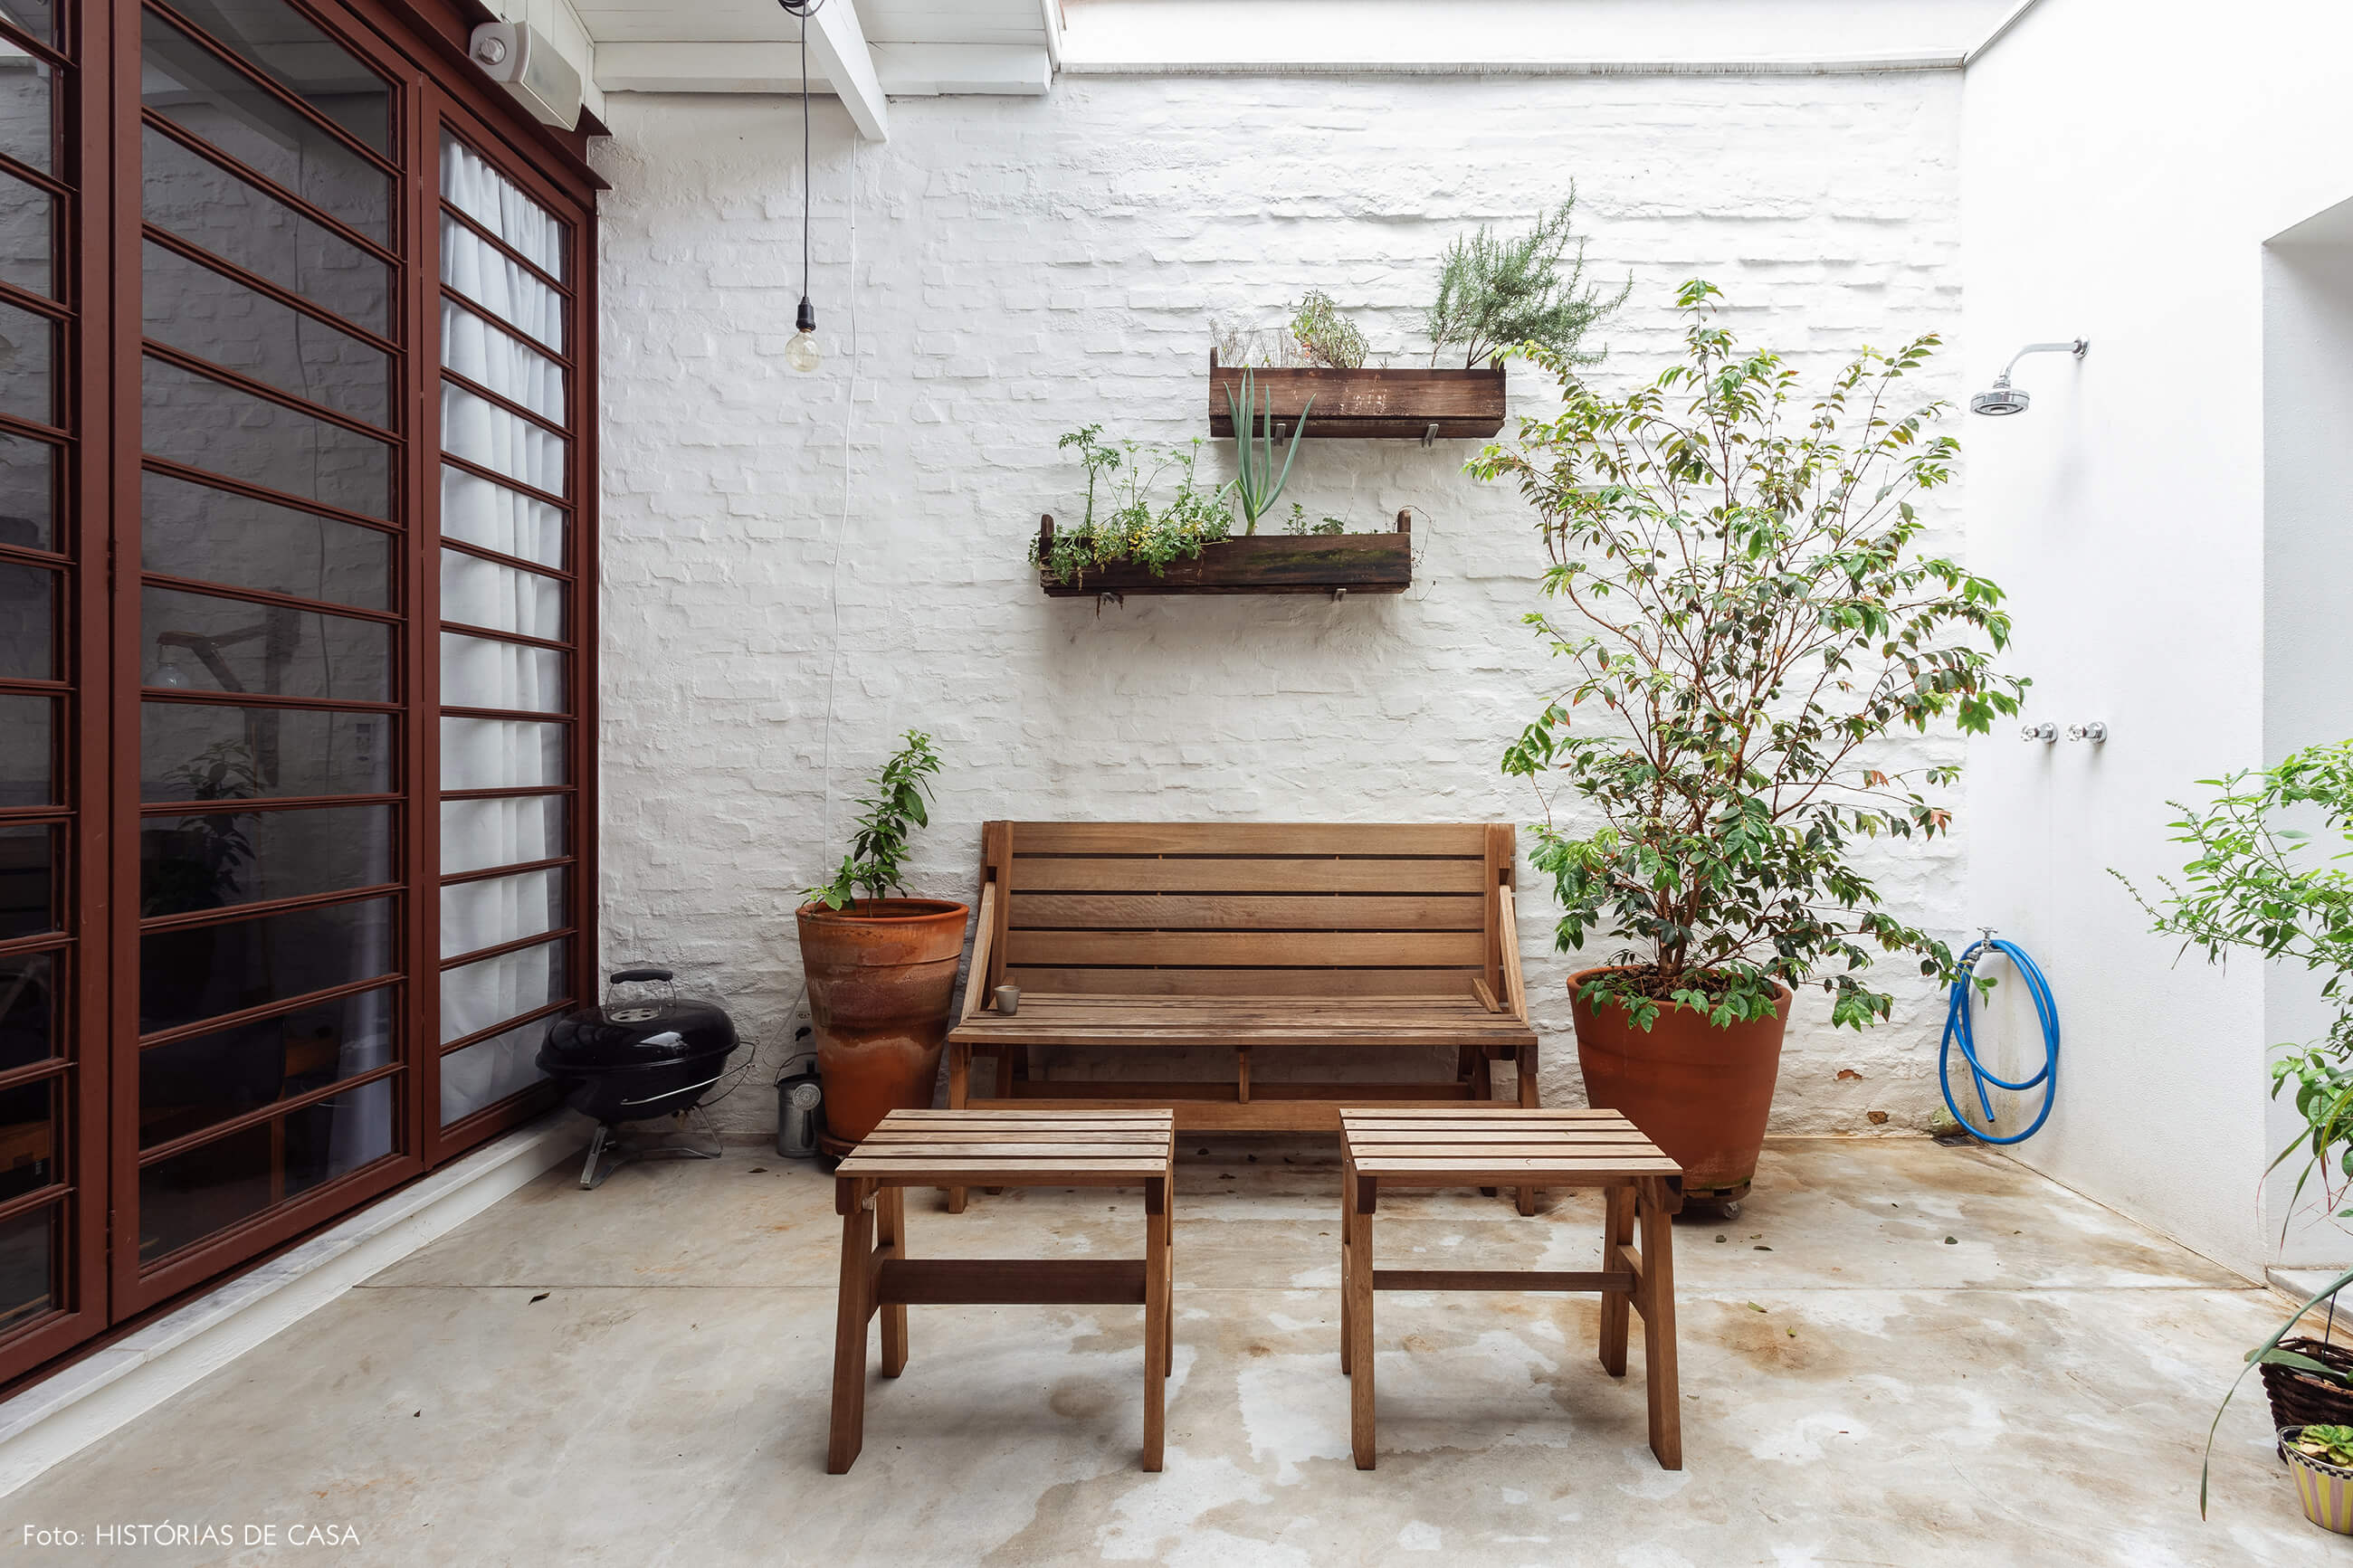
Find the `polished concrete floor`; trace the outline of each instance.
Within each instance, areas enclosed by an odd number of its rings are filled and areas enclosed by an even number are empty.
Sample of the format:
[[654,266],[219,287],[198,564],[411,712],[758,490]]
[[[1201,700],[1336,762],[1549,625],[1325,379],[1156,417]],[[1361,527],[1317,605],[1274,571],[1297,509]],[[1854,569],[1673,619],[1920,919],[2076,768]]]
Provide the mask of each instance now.
[[[1915,1141],[1798,1141],[1773,1147],[1743,1216],[1677,1226],[1686,1469],[1662,1473],[1646,1447],[1640,1347],[1623,1382],[1599,1369],[1591,1299],[1385,1294],[1377,1320],[1381,1463],[1363,1474],[1349,1460],[1347,1384],[1336,1368],[1336,1175],[1327,1150],[1269,1142],[1187,1140],[1178,1181],[1176,1359],[1165,1473],[1139,1473],[1141,1312],[1126,1309],[915,1309],[907,1374],[871,1384],[863,1457],[846,1478],[823,1474],[839,1228],[824,1176],[750,1148],[715,1163],[628,1166],[590,1194],[561,1168],[0,1503],[7,1558],[24,1562],[923,1565],[975,1563],[1357,1564],[2299,1564],[2353,1561],[2353,1544],[2302,1521],[2252,1383],[2221,1426],[2211,1521],[2198,1518],[2200,1447],[2241,1354],[2282,1316],[2277,1298],[1995,1155]],[[1534,1220],[1469,1192],[1386,1200],[1376,1245],[1397,1266],[1590,1268],[1598,1205],[1557,1197]],[[1135,1194],[1045,1191],[980,1199],[956,1217],[925,1194],[909,1203],[914,1255],[1127,1256],[1142,1248]],[[278,1546],[28,1549],[21,1529],[166,1521],[280,1527]]]

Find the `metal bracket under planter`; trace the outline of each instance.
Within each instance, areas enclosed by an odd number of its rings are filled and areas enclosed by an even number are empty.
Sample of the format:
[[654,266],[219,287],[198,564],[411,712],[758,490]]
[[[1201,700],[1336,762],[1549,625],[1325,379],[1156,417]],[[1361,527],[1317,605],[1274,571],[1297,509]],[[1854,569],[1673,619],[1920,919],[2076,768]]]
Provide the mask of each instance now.
[[[1505,419],[1505,371],[1500,364],[1473,369],[1371,368],[1256,368],[1250,372],[1261,408],[1271,417],[1273,438],[1283,441],[1306,411],[1305,438],[1411,439],[1428,447],[1438,439],[1484,439],[1500,434]],[[1228,389],[1239,399],[1241,368],[1220,366],[1212,349],[1208,390],[1210,436],[1225,439],[1235,435]]]
[[[1400,511],[1396,532],[1317,535],[1270,534],[1236,537],[1205,545],[1199,557],[1170,561],[1159,574],[1141,563],[1119,563],[1064,583],[1040,572],[1041,587],[1050,598],[1097,597],[1105,602],[1128,595],[1327,595],[1338,603],[1347,595],[1398,595],[1411,585],[1412,560],[1409,513]],[[1048,557],[1054,536],[1054,521],[1050,514],[1040,518],[1039,559]]]

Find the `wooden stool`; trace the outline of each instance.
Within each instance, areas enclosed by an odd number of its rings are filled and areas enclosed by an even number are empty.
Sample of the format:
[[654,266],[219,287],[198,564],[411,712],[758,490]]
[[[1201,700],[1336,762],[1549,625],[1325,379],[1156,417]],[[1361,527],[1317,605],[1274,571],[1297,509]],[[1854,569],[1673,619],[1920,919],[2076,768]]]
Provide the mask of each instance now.
[[[1357,1468],[1376,1467],[1373,1297],[1377,1290],[1597,1291],[1603,1293],[1599,1359],[1612,1377],[1625,1374],[1630,1307],[1643,1318],[1650,1443],[1663,1469],[1682,1468],[1674,1340],[1671,1216],[1681,1208],[1681,1169],[1615,1111],[1589,1110],[1401,1108],[1341,1111],[1344,1167],[1341,1366],[1352,1379],[1352,1443]],[[1606,1196],[1601,1271],[1597,1272],[1399,1270],[1375,1268],[1371,1221],[1384,1187],[1599,1187]],[[1638,1219],[1642,1236],[1639,1254],[1630,1246]]]
[[[1173,1370],[1171,1231],[1174,1116],[1166,1109],[1085,1111],[895,1110],[837,1168],[836,1207],[844,1219],[828,1471],[847,1473],[861,1450],[869,1320],[881,1316],[881,1373],[895,1378],[908,1361],[907,1305],[1032,1304],[1141,1304],[1145,1309],[1144,1470],[1161,1470],[1165,1435],[1165,1378]],[[902,1193],[909,1187],[1144,1187],[1146,1195],[1145,1256],[1143,1259],[909,1261]]]

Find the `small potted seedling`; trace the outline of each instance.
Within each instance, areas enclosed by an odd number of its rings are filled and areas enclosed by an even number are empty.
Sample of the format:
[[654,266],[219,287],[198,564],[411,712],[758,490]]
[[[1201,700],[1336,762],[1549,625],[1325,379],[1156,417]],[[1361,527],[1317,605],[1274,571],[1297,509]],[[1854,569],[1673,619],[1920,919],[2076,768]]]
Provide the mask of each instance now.
[[2353,1535],[2353,1425],[2314,1426],[2281,1429],[2281,1450],[2295,1474],[2298,1498],[2307,1518],[2324,1528],[2341,1534]]

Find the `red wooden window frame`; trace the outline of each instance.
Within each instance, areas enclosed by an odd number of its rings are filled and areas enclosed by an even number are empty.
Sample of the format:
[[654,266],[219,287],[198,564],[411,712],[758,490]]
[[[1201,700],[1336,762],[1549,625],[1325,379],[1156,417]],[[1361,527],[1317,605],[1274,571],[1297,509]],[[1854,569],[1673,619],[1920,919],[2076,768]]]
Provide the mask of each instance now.
[[[42,184],[60,198],[57,298],[35,308],[63,321],[57,556],[0,551],[65,570],[60,810],[0,809],[0,819],[59,821],[67,835],[64,934],[0,948],[56,947],[70,978],[60,1003],[58,1058],[0,1076],[0,1088],[46,1077],[66,1086],[57,1113],[63,1179],[0,1206],[0,1220],[49,1204],[62,1213],[50,1311],[0,1337],[0,1384],[37,1373],[95,1337],[151,1313],[543,1110],[554,1098],[543,1084],[445,1129],[439,1125],[439,557],[438,134],[445,121],[566,224],[572,247],[566,624],[569,664],[570,985],[589,986],[595,960],[596,561],[595,175],[584,163],[586,132],[564,136],[535,124],[465,61],[472,10],[460,0],[282,0],[391,83],[396,214],[396,289],[387,345],[395,349],[396,584],[390,613],[358,617],[396,623],[397,790],[383,797],[333,796],[333,805],[397,802],[399,1050],[381,1075],[399,1081],[393,1152],[141,1269],[137,1248],[139,905],[140,474],[172,465],[141,455],[141,12],[151,7],[190,32],[203,28],[167,0],[61,0],[58,47],[8,35],[54,69],[63,129],[59,165]],[[292,1098],[187,1139],[198,1143],[305,1103]],[[258,72],[242,74],[314,123],[323,119]],[[262,279],[238,278],[292,309],[316,311]],[[312,608],[278,595],[231,593],[257,603]],[[286,901],[286,908],[343,900],[347,892]],[[207,474],[212,489],[269,494]],[[305,698],[281,706],[333,709],[338,704]],[[269,387],[242,388],[285,404]]]

